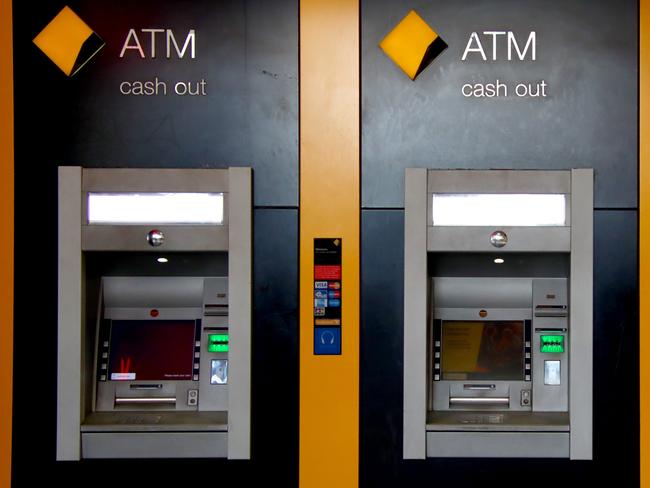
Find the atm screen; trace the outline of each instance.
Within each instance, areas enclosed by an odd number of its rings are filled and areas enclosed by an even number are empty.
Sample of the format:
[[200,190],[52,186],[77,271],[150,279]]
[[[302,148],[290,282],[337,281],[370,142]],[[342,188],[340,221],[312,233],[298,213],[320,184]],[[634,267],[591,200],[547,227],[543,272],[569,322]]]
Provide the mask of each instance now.
[[195,334],[195,320],[176,320],[113,320],[111,326],[109,357],[109,379],[115,381],[147,380],[151,381],[174,380],[191,380],[193,371]]
[[441,371],[443,380],[523,380],[525,375],[524,368],[524,321],[442,321],[441,342]]

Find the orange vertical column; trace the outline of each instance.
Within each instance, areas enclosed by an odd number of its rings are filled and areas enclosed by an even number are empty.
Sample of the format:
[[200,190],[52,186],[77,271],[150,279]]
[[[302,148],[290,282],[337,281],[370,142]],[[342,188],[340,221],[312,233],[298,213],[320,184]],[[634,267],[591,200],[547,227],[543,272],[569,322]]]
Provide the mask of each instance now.
[[[359,404],[359,305],[360,151],[359,106],[359,0],[300,0],[300,377],[299,466],[300,488],[334,487],[349,488],[358,486]],[[342,308],[341,313],[342,355],[314,356],[314,238],[342,238]]]
[[640,72],[639,85],[639,243],[640,317],[639,330],[640,352],[640,472],[641,487],[650,487],[650,310],[648,306],[650,302],[650,0],[640,0],[640,25],[639,68]]
[[14,234],[14,137],[13,114],[13,70],[12,29],[12,1],[4,0],[0,4],[0,177],[0,487],[9,487],[11,482],[12,403],[13,337],[13,256]]

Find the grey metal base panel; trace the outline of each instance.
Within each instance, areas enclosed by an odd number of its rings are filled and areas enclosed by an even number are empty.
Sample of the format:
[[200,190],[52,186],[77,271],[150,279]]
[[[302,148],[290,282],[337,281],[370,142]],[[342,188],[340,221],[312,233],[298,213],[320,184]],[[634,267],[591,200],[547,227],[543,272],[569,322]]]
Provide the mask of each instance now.
[[137,412],[97,412],[89,414],[81,426],[82,433],[93,432],[155,432],[159,431],[178,432],[228,432],[228,417],[227,412]]
[[427,457],[460,457],[471,458],[475,457],[524,458],[569,458],[569,433],[558,433],[538,432],[532,433],[510,432],[427,432],[426,441],[426,449]]
[[461,433],[469,431],[518,432],[530,433],[537,432],[569,432],[569,414],[565,412],[510,412],[488,411],[478,412],[466,411],[460,412],[445,411],[441,412],[428,412],[426,431],[463,431]]
[[146,433],[134,432],[112,433],[82,433],[82,458],[94,458],[114,459],[122,458],[227,458],[228,434],[224,432],[182,432],[150,432]]

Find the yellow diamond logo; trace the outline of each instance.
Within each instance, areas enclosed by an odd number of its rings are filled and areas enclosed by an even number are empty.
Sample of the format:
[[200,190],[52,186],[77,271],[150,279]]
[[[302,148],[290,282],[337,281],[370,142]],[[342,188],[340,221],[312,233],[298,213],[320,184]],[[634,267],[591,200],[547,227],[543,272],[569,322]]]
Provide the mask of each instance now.
[[32,41],[67,75],[71,76],[78,72],[95,54],[104,47],[105,43],[79,16],[66,6],[59,13]]
[[379,46],[392,61],[396,64],[413,80],[440,54],[448,47],[444,40],[412,9],[399,23],[381,42]]

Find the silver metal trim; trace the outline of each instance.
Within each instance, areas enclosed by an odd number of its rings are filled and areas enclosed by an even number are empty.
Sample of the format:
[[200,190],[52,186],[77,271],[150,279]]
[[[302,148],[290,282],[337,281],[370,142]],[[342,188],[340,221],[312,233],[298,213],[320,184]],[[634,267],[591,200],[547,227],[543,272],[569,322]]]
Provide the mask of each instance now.
[[59,204],[58,215],[59,219],[58,238],[58,310],[57,429],[57,441],[56,460],[80,460],[80,435],[79,426],[83,420],[84,408],[84,373],[84,359],[82,352],[84,344],[85,315],[83,311],[83,271],[81,245],[81,198],[82,170],[78,167],[59,167]]
[[228,459],[250,459],[251,369],[252,278],[252,170],[248,168],[229,168],[228,173],[231,200],[229,207],[229,251],[228,258],[229,280],[229,351],[228,442]]
[[83,170],[83,190],[84,194],[88,192],[204,192],[208,193],[223,192],[228,192],[229,188],[228,175],[228,169],[170,169],[150,168],[142,169],[120,168],[94,168]]
[[[433,312],[436,318],[445,321],[483,321],[487,322],[494,321],[519,321],[530,320],[532,316],[530,309],[513,308],[511,309],[503,308],[498,309],[492,308],[477,309],[468,308],[464,309],[460,308],[434,308]],[[486,317],[480,317],[479,312],[485,310],[487,313]]]
[[430,170],[428,174],[428,184],[427,193],[517,193],[546,194],[550,193],[563,194],[571,193],[571,181],[570,172],[565,170],[550,171],[528,170]]
[[152,225],[82,225],[82,245],[84,251],[141,251],[155,253],[170,251],[228,251],[228,225],[164,225],[156,226],[156,228],[164,233],[165,237],[164,243],[157,247],[150,246],[147,240],[147,235],[152,229]]
[[[570,248],[570,227],[502,227],[498,229],[491,227],[457,227],[435,226],[428,225],[427,230],[427,252],[484,252],[496,254],[505,254],[513,252],[568,252]],[[500,230],[506,233],[508,237],[508,243],[505,247],[497,248],[490,244],[489,236],[496,230]]]
[[593,455],[593,237],[593,182],[594,174],[592,169],[575,169],[571,171],[572,197],[571,260],[570,278],[569,355],[570,360],[569,383],[570,387],[569,402],[571,432],[570,437],[570,459],[578,459],[591,460]]
[[405,175],[404,280],[404,374],[403,433],[403,459],[424,459],[426,455],[427,369],[426,361],[427,355],[427,290],[428,286],[427,273],[427,218],[428,212],[427,169],[406,169]]

